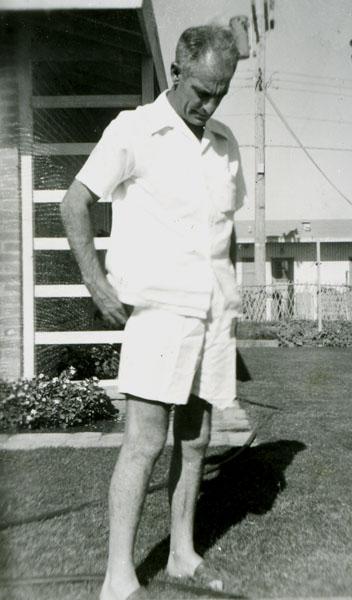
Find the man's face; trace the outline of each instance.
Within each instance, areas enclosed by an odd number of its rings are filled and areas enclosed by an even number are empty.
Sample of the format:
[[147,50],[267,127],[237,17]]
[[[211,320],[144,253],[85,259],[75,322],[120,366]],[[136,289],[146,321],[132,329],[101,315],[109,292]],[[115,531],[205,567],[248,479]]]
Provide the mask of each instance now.
[[234,72],[233,68],[224,62],[211,55],[207,55],[189,72],[183,73],[174,63],[172,74],[175,82],[175,74],[176,72],[177,84],[174,95],[175,101],[175,108],[180,117],[190,124],[196,126],[204,126],[206,122],[212,115],[228,91],[229,85]]

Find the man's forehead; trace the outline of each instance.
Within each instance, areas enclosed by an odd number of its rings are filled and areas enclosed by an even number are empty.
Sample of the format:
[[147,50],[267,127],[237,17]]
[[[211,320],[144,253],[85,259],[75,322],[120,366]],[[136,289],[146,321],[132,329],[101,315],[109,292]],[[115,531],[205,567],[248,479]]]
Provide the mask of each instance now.
[[212,52],[208,53],[193,65],[190,70],[189,76],[200,80],[216,82],[220,85],[227,86],[234,73],[234,64],[229,58],[229,56],[224,56],[221,54]]
[[224,93],[227,91],[229,84],[229,78],[223,79],[216,77],[209,77],[205,78],[197,76],[192,76],[189,80],[193,88],[198,89],[196,90],[206,92],[213,93],[215,89],[217,93]]
[[232,76],[232,72],[223,73],[206,70],[201,70],[189,74],[188,78],[191,85],[197,88],[207,90],[212,90],[214,87],[218,90],[227,90],[231,80]]

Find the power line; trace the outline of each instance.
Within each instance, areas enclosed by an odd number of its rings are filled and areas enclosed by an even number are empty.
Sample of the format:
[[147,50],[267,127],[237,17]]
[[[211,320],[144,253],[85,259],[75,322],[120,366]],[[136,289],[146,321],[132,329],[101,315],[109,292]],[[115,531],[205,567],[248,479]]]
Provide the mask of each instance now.
[[[295,115],[286,115],[287,119],[308,121],[317,122],[329,123],[333,123],[343,125],[352,125],[352,121],[344,120],[333,119],[323,118],[307,117]],[[237,113],[231,112],[223,112],[222,110],[221,114],[222,116],[231,117],[236,117],[253,116],[252,112]],[[347,148],[309,147],[307,146],[308,149],[319,149],[340,150],[344,150],[348,151],[351,149]],[[278,116],[275,114],[266,113],[266,118],[275,118]]]
[[298,137],[292,129],[279,109],[266,90],[265,91],[265,95],[267,99],[283,123],[286,128],[290,133],[298,144],[301,149],[323,177],[338,194],[352,207],[352,202],[334,183],[326,174],[315,160],[311,155]]
[[314,74],[301,73],[290,71],[279,70],[275,70],[272,74],[271,76],[273,76],[277,73],[285,74],[291,76],[291,75],[296,76],[313,79],[323,79],[328,80],[343,81],[352,82],[352,78],[341,78],[332,76],[312,75]]
[[285,91],[295,92],[299,92],[318,95],[324,95],[324,96],[328,95],[342,97],[352,97],[352,94],[339,93],[335,92],[323,91],[313,90],[298,88],[289,87],[277,86],[272,86],[273,89]]
[[[311,94],[318,95],[323,96],[321,95],[328,96],[326,95],[341,97],[352,97],[352,93],[345,93],[344,89],[340,88],[340,92],[329,91],[304,88],[284,87],[284,85],[272,85],[272,81],[267,87],[277,90]],[[233,95],[240,89],[254,89],[254,85],[234,85],[230,92],[228,92],[227,97]],[[290,85],[290,82],[281,80],[284,84]],[[352,87],[347,89],[352,91]],[[302,82],[303,86],[305,84]],[[291,83],[294,84],[294,82]]]
[[[330,147],[308,146],[304,146],[308,150],[327,151],[352,152],[352,148],[342,148]],[[296,149],[301,149],[301,146],[297,145],[283,144],[265,144],[265,148],[273,148]],[[239,144],[239,148],[256,148],[255,144]]]
[[284,78],[276,77],[272,77],[271,80],[274,83],[281,82],[289,84],[296,84],[313,86],[320,87],[326,87],[333,88],[341,90],[352,90],[352,86],[344,86],[336,84],[328,83],[317,82],[313,81],[307,82]]
[[[338,148],[334,147],[314,146],[306,146],[304,147],[308,150],[327,151],[348,152],[352,152],[352,148]],[[289,145],[285,144],[269,144],[265,146],[267,147],[278,148],[283,148],[300,149],[300,146]]]
[[[295,115],[286,115],[286,119],[302,120],[328,123],[347,124],[352,125],[352,120],[329,119],[327,118],[307,117]],[[276,115],[267,113],[265,117],[273,117],[273,119]],[[243,113],[246,114],[253,114],[251,113]]]

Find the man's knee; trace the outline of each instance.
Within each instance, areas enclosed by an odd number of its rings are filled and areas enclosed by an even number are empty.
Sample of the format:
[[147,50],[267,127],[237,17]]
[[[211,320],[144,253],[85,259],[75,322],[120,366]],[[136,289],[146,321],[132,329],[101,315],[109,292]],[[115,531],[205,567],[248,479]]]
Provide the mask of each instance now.
[[179,407],[176,410],[174,426],[174,435],[176,444],[182,443],[183,452],[198,455],[203,455],[210,442],[211,428],[211,408],[205,401],[201,401],[197,398],[197,402],[193,402],[184,407]]
[[127,453],[130,460],[155,460],[160,454],[165,444],[167,434],[169,417],[169,408],[160,403],[147,401],[140,398],[130,396],[128,400],[125,431],[123,445],[124,453]]
[[124,449],[128,454],[132,460],[141,460],[152,461],[156,460],[163,450],[165,444],[167,431],[163,430],[149,430],[143,427],[138,430],[126,430],[124,437],[123,445]]
[[204,427],[197,436],[193,437],[189,437],[182,440],[182,446],[184,454],[188,453],[191,454],[199,455],[203,456],[210,442],[210,428]]

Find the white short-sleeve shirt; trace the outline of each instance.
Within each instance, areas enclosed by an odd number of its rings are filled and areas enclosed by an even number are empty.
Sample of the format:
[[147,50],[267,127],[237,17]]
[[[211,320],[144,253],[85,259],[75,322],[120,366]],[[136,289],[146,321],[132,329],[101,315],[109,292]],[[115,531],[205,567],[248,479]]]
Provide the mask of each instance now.
[[207,122],[201,143],[174,110],[163,92],[154,102],[130,111],[123,111],[109,125],[76,178],[98,196],[112,199],[112,227],[106,261],[109,279],[116,288],[120,301],[137,306],[157,306],[182,314],[204,318],[209,308],[214,279],[216,277],[226,299],[227,308],[237,314],[239,307],[239,298],[234,269],[229,257],[229,248],[235,212],[244,203],[245,189],[237,144],[230,130],[224,125],[213,119]]

